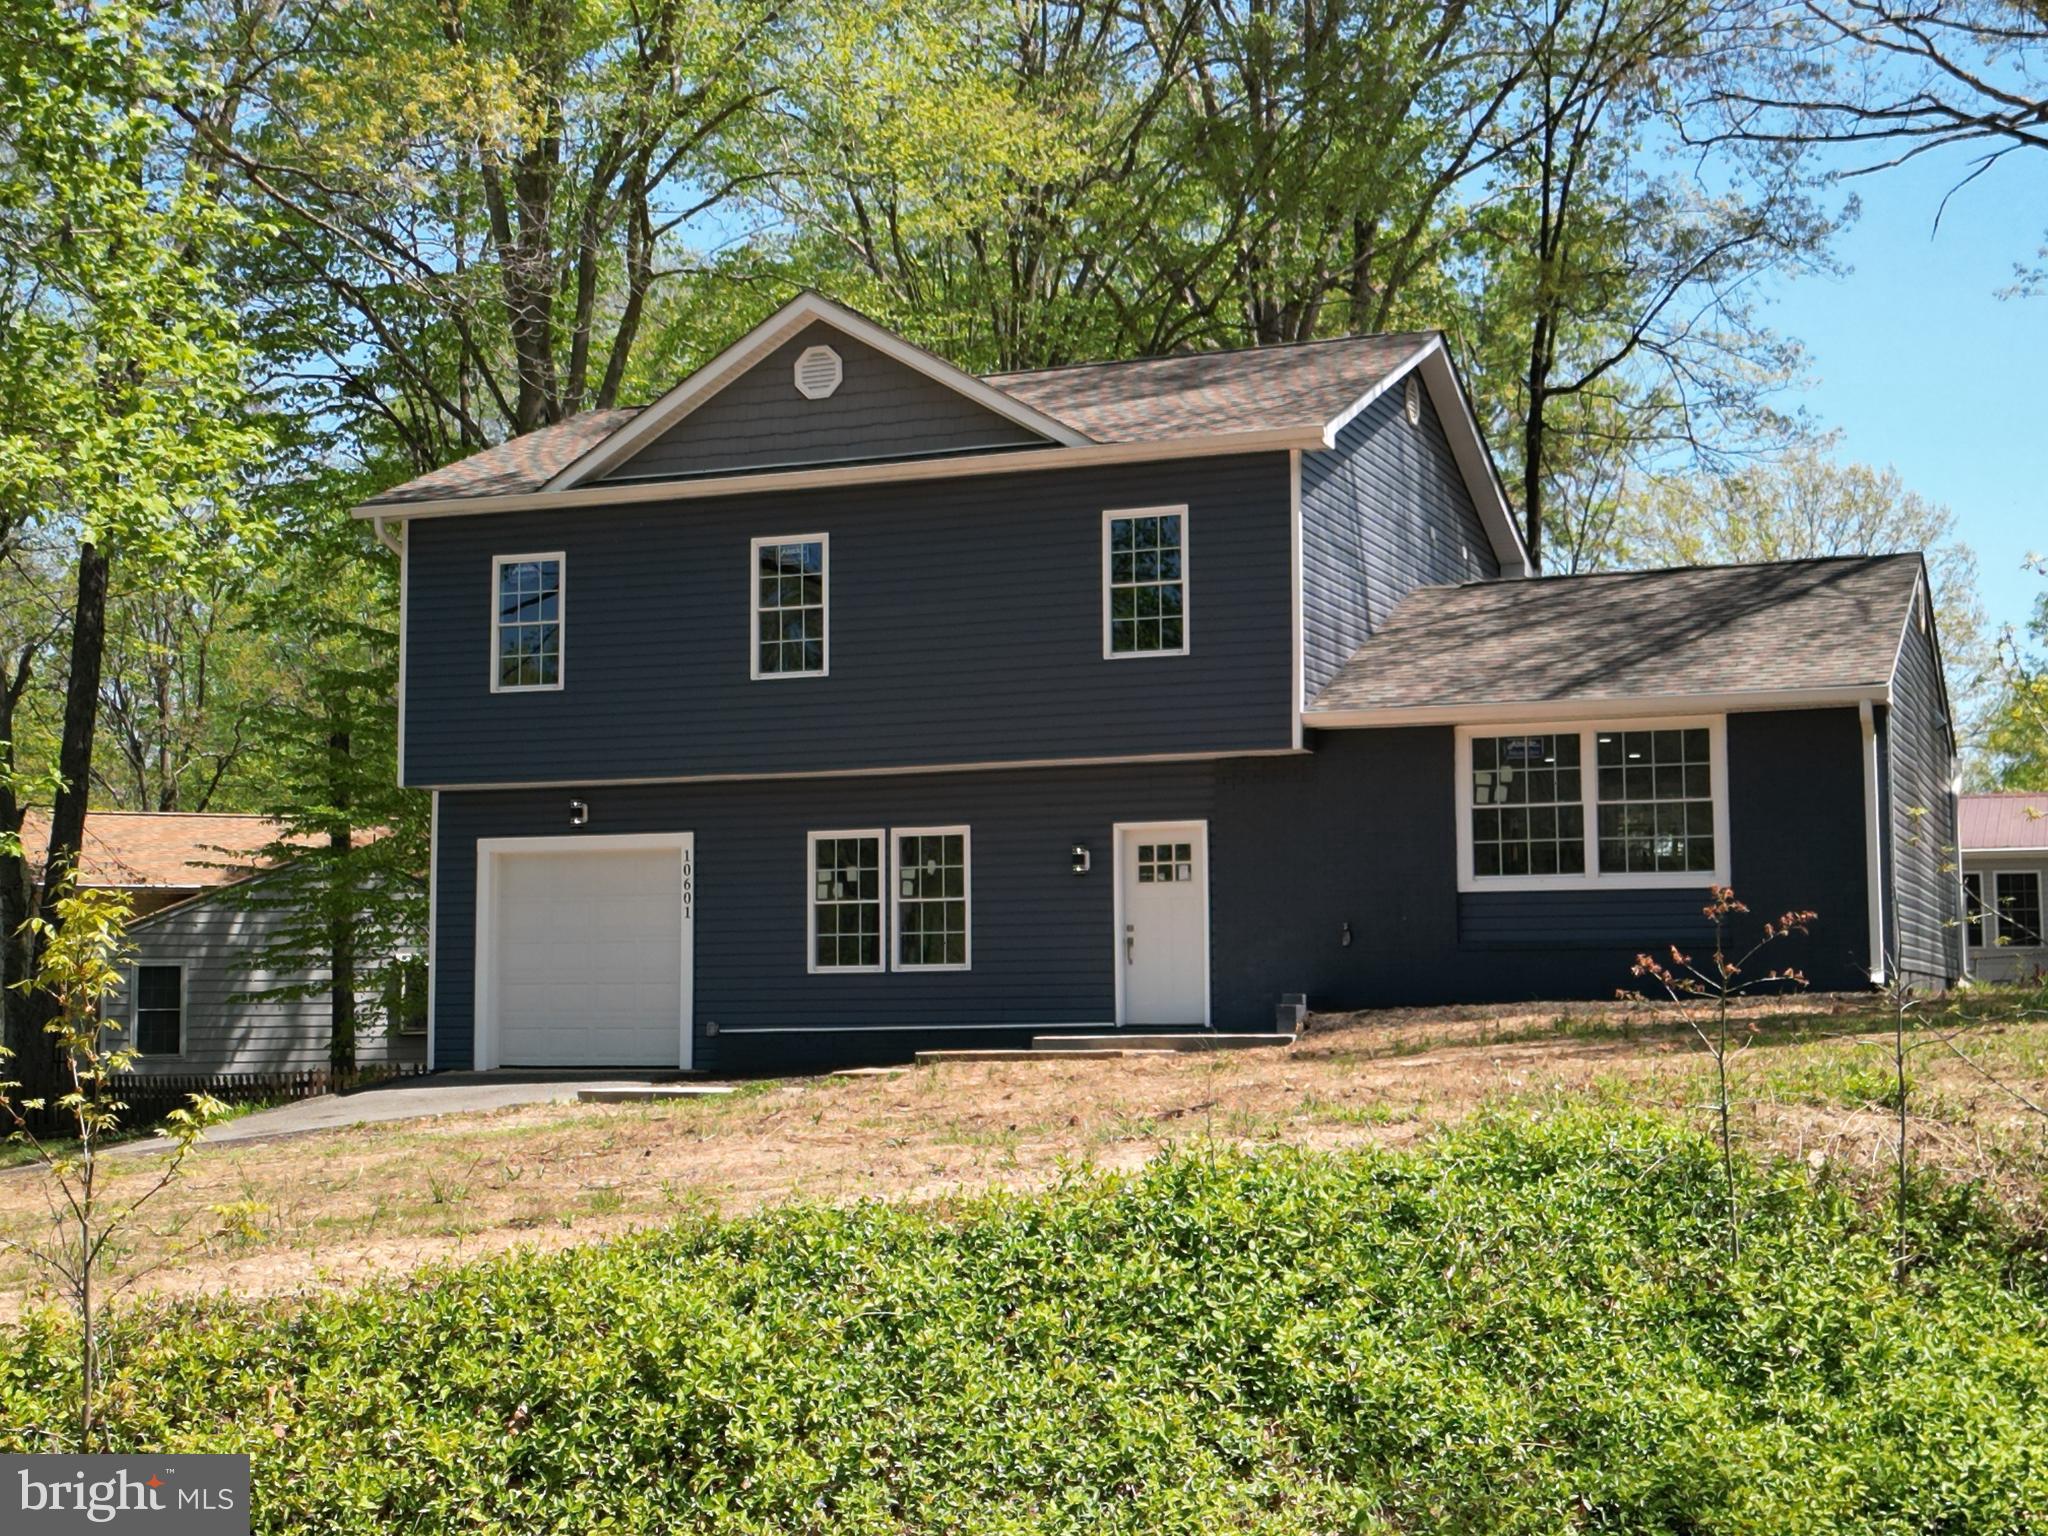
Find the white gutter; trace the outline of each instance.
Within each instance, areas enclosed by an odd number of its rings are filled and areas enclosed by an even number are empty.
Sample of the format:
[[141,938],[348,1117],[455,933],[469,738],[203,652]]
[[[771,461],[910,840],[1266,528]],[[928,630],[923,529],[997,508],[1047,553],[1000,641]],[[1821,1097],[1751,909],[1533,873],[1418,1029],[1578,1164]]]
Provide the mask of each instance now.
[[[403,542],[391,533],[388,519],[393,515],[389,510],[380,512],[374,511],[367,513],[377,539],[395,554],[403,558],[405,552]],[[365,514],[364,509],[358,509],[351,515],[361,519]],[[399,520],[401,527],[403,523],[402,516]]]
[[910,482],[1301,449],[1320,450],[1325,446],[1319,425],[1153,441],[1014,450],[957,457],[838,466],[690,480],[587,486],[561,491],[364,504],[350,513],[357,520],[496,514],[506,512],[649,504],[807,489]]
[[1858,707],[1861,728],[1865,808],[1866,877],[1869,937],[1869,977],[1873,985],[1884,986],[1887,972],[1884,936],[1882,842],[1879,764],[1873,704],[1867,700]]
[[1673,715],[1835,707],[1868,707],[1872,702],[1890,705],[1890,685],[1873,684],[1858,687],[1761,690],[1550,700],[1531,698],[1479,703],[1349,709],[1336,708],[1306,711],[1304,724],[1321,730],[1617,719]]

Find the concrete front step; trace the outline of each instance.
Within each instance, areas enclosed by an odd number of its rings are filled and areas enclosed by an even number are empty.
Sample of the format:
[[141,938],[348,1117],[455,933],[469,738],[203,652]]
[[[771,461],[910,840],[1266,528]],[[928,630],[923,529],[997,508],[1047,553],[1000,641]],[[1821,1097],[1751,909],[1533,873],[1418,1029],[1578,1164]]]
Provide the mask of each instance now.
[[1043,1061],[1056,1057],[1062,1059],[1115,1059],[1125,1057],[1172,1054],[1164,1049],[1135,1049],[1092,1047],[1083,1049],[976,1048],[927,1050],[917,1052],[914,1059],[918,1065],[932,1065],[955,1062]]
[[1289,1047],[1297,1038],[1292,1033],[1223,1033],[1191,1031],[1147,1034],[1129,1032],[1110,1035],[1042,1035],[1033,1037],[1033,1048],[1041,1053],[1075,1054],[1095,1050],[1192,1052]]

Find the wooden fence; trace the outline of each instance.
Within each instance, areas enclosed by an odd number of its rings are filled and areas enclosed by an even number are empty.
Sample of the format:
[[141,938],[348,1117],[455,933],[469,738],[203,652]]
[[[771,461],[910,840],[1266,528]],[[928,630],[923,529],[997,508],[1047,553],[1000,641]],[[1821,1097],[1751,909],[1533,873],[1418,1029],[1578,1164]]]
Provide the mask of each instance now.
[[328,1068],[287,1071],[228,1073],[131,1073],[121,1078],[115,1091],[130,1107],[124,1118],[131,1123],[157,1118],[172,1109],[184,1106],[192,1094],[206,1094],[231,1104],[272,1101],[288,1101],[382,1084],[425,1073],[426,1067],[416,1064],[381,1064],[357,1069],[354,1073],[336,1073]]

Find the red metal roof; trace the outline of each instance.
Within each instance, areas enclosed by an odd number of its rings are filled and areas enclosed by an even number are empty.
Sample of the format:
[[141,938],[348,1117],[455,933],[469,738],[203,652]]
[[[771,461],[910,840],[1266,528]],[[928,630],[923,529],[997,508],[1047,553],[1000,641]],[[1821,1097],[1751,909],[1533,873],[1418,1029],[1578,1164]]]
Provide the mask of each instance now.
[[1960,799],[1959,838],[1963,851],[1984,850],[2038,849],[2048,853],[2048,793],[2008,792],[1963,795]]

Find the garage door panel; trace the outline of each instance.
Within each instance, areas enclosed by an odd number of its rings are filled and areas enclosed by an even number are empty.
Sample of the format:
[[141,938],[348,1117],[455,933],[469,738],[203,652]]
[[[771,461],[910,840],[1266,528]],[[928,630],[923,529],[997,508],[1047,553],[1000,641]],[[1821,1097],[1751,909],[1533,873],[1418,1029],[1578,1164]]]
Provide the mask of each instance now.
[[500,850],[493,857],[493,1012],[497,1021],[497,1060],[504,1066],[678,1066],[681,1056],[687,957],[682,892],[683,851],[675,847],[618,849],[578,848],[542,851]]

